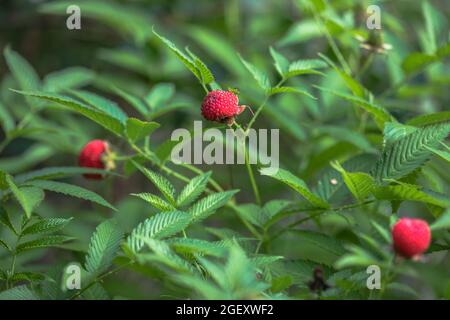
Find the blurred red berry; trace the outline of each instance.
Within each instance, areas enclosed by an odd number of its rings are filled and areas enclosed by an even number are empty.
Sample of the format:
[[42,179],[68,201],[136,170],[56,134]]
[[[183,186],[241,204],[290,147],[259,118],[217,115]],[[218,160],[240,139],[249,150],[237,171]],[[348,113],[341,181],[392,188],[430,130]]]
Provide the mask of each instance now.
[[235,116],[241,113],[245,108],[245,106],[238,106],[238,97],[234,93],[230,91],[215,90],[210,92],[209,92],[203,101],[201,109],[201,113],[205,119],[218,122],[231,124],[233,121]]
[[[79,166],[83,167],[101,169],[105,169],[106,167],[103,156],[108,149],[108,142],[103,140],[92,140],[84,146],[80,153],[79,158]],[[100,174],[84,174],[83,177],[90,179],[101,179],[104,177]]]
[[408,258],[412,258],[421,254],[427,250],[431,241],[431,232],[428,223],[422,219],[402,218],[393,226],[392,234],[395,251],[402,256]]

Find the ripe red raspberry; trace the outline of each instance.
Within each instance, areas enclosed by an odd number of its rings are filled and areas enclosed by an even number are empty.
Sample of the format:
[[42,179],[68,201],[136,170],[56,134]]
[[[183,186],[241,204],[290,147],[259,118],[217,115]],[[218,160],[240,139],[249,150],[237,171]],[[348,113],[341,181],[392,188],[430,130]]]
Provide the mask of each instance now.
[[395,251],[399,254],[407,258],[412,258],[418,256],[427,250],[430,244],[431,238],[431,233],[427,222],[421,219],[402,218],[393,226],[392,233]]
[[[109,148],[108,142],[101,140],[92,140],[84,146],[80,153],[79,158],[79,166],[84,167],[91,168],[104,169],[107,167],[104,156],[105,152],[108,152]],[[94,179],[98,180],[104,177],[100,174],[84,174],[83,176],[88,179]]]
[[234,93],[230,91],[215,90],[208,93],[204,99],[201,108],[201,112],[205,119],[229,124],[233,123],[234,117],[239,114],[244,110],[245,106],[238,106],[238,97]]

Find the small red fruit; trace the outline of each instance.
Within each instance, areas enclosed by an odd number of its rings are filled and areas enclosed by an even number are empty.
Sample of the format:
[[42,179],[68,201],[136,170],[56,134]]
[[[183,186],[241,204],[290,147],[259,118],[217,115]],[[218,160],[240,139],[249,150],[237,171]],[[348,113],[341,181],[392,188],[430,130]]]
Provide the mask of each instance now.
[[428,223],[422,219],[402,218],[393,226],[392,233],[395,251],[402,256],[408,258],[413,258],[419,256],[428,249],[431,241],[431,232]]
[[[112,160],[109,156],[110,154],[110,150],[108,142],[103,140],[92,140],[84,146],[80,153],[79,158],[79,166],[83,167],[101,169],[112,169],[114,165]],[[98,180],[104,177],[100,174],[84,174],[83,176],[88,179],[94,179]]]
[[234,93],[230,91],[215,90],[208,93],[204,99],[201,108],[201,112],[205,119],[209,120],[223,123],[232,124],[235,116],[241,113],[245,108],[245,106],[238,106],[238,97]]

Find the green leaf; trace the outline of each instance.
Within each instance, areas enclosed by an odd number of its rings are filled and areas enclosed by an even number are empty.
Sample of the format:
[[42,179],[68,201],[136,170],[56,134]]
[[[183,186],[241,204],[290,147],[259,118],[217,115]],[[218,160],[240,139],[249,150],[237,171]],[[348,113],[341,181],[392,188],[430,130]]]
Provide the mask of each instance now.
[[88,272],[98,275],[107,270],[110,266],[118,250],[123,237],[123,233],[120,228],[117,222],[113,220],[106,220],[97,227],[91,238],[89,248],[86,257],[85,267]]
[[37,188],[24,187],[18,188],[13,181],[13,178],[7,174],[6,179],[11,191],[23,209],[27,217],[31,217],[32,212],[43,199],[44,197],[44,193],[41,189]]
[[53,181],[39,180],[34,180],[26,183],[28,185],[29,185],[41,188],[45,190],[51,191],[59,193],[89,201],[96,203],[103,206],[107,207],[116,211],[117,209],[110,204],[103,198],[99,195],[89,190],[73,185],[65,183]]
[[164,196],[171,204],[175,204],[175,189],[173,185],[164,177],[139,165],[139,164],[133,161],[133,164],[152,182],[160,191]]
[[406,123],[407,125],[416,126],[424,126],[439,123],[446,122],[450,121],[450,111],[443,111],[441,112],[437,112],[429,114],[420,115],[407,121]]
[[66,96],[52,93],[30,92],[20,91],[14,90],[14,91],[23,95],[34,97],[45,100],[57,103],[66,107],[83,115],[88,118],[97,123],[106,129],[120,136],[123,133],[124,127],[120,120],[103,111],[95,109],[87,105]]
[[288,59],[274,49],[275,48],[270,47],[270,53],[274,61],[274,64],[276,69],[282,78],[289,70],[289,63]]
[[39,300],[39,298],[35,292],[30,289],[25,285],[20,285],[4,291],[0,292],[0,300]]
[[447,209],[441,216],[430,225],[430,229],[434,232],[435,231],[441,230],[450,229],[450,209]]
[[22,90],[39,90],[40,86],[41,86],[39,77],[33,67],[20,55],[16,52],[12,50],[9,46],[6,46],[4,50],[4,54],[6,62],[13,76],[19,85]]
[[13,130],[14,130],[15,126],[15,121],[8,111],[6,106],[0,102],[0,123],[4,132],[7,134]]
[[117,103],[114,102],[101,96],[91,92],[82,90],[73,90],[69,92],[78,99],[87,104],[95,109],[105,113],[110,116],[117,120],[123,124],[126,122],[127,116]]
[[215,81],[214,77],[212,73],[204,62],[194,54],[187,48],[186,47],[186,52],[190,55],[194,62],[200,74],[201,78],[201,82],[204,84],[209,84]]
[[32,272],[16,272],[11,278],[12,281],[26,281],[33,282],[45,280],[46,276],[40,273]]
[[44,248],[58,246],[68,241],[73,239],[73,238],[65,236],[55,235],[49,235],[38,239],[26,242],[19,244],[16,248],[16,252],[19,253],[28,250],[39,248]]
[[47,218],[39,221],[27,227],[22,231],[22,235],[36,234],[45,233],[50,233],[58,231],[64,228],[72,219],[72,218],[67,219],[63,218]]
[[129,140],[133,143],[135,143],[144,138],[150,136],[153,131],[159,127],[159,124],[155,122],[147,122],[134,118],[128,118],[126,124],[126,134]]
[[443,139],[445,139],[450,131],[450,121],[449,123],[427,126],[419,129],[401,138],[383,150],[382,154],[378,161],[374,170],[374,177],[379,181],[386,179],[395,179],[403,177],[413,171],[427,161],[432,152],[426,147],[436,148]]
[[92,168],[74,167],[48,167],[40,169],[22,173],[15,176],[15,180],[17,184],[22,184],[26,182],[31,180],[42,179],[42,180],[62,178],[68,177],[76,175],[88,174],[90,173],[106,175],[119,175],[112,171],[105,170]]
[[189,70],[195,75],[200,82],[202,82],[202,77],[196,65],[188,56],[178,49],[174,43],[164,37],[160,35],[153,29],[153,33],[168,47]]
[[132,194],[132,195],[140,198],[146,201],[156,208],[162,211],[172,211],[176,209],[176,208],[169,203],[168,203],[164,200],[150,193],[140,193],[136,194]]
[[436,56],[418,52],[416,52],[409,54],[403,61],[401,67],[406,74],[410,74],[419,70],[423,69],[430,64],[436,61]]
[[211,172],[207,172],[196,177],[189,181],[189,182],[182,190],[179,195],[177,199],[177,206],[181,207],[189,205],[196,200],[201,193],[203,193],[206,188],[209,179],[211,175]]
[[382,107],[373,103],[369,102],[362,98],[350,95],[318,86],[314,86],[322,91],[335,95],[353,103],[357,106],[361,108],[366,111],[373,116],[375,121],[380,129],[383,129],[385,122],[391,122],[395,121],[392,115],[386,110]]
[[268,91],[271,87],[271,85],[268,76],[251,64],[245,60],[239,55],[240,60],[256,81],[261,88],[265,91]]
[[448,162],[450,162],[450,152],[443,150],[439,150],[434,148],[426,147],[427,149]]
[[329,204],[318,196],[310,191],[308,187],[304,181],[288,171],[283,169],[278,169],[277,173],[271,173],[265,169],[261,169],[260,171],[262,175],[266,175],[271,177],[282,182],[290,187],[296,191],[301,195],[309,202],[315,206],[319,208],[329,208]]
[[175,88],[174,84],[170,83],[157,83],[145,98],[146,103],[150,108],[154,110],[162,108],[166,105],[175,93]]
[[12,252],[11,248],[9,247],[7,243],[0,239],[0,246],[4,247],[5,249],[11,252]]
[[0,224],[4,225],[7,228],[12,232],[17,235],[18,234],[11,220],[7,211],[2,207],[0,207]]
[[340,172],[346,185],[355,198],[360,202],[364,201],[367,197],[372,191],[375,186],[375,182],[373,178],[369,175],[365,173],[359,173],[361,172],[353,173],[347,172],[338,162],[334,162],[330,165],[339,172]]
[[389,186],[378,187],[373,190],[373,193],[376,198],[380,200],[391,200],[389,201],[398,200],[418,201],[420,202],[427,203],[441,207],[445,207],[450,206],[450,201],[445,195],[433,192],[432,191],[420,190],[421,187],[419,186],[403,183]]
[[226,242],[222,241],[215,241],[213,242],[204,240],[187,238],[172,238],[165,241],[168,244],[173,248],[176,252],[184,254],[191,254],[208,255],[220,257],[224,255],[225,253]]
[[73,89],[81,87],[89,84],[93,81],[95,77],[95,73],[89,69],[82,67],[70,67],[65,69],[50,73],[44,78],[43,90],[49,92],[59,92],[68,89]]
[[344,82],[348,89],[350,89],[354,95],[362,99],[366,96],[367,90],[367,89],[362,86],[359,82],[354,79],[349,75],[334,64],[329,58],[324,55],[320,53],[319,52],[319,56],[329,65],[330,65],[341,78]]
[[220,192],[209,195],[196,202],[188,211],[192,218],[192,222],[197,222],[202,220],[208,217],[212,214],[219,208],[225,205],[239,190],[229,190],[231,191]]
[[146,253],[141,253],[137,255],[138,262],[142,264],[150,262],[152,263],[156,262],[161,263],[166,266],[174,270],[179,274],[181,272],[186,272],[192,274],[196,274],[197,272],[190,263],[180,257],[172,251],[167,243],[165,242],[150,238],[140,237],[145,245],[154,253],[150,254]]
[[285,78],[289,78],[295,76],[305,74],[317,74],[322,75],[324,74],[314,69],[317,69],[326,68],[327,64],[321,60],[315,59],[303,59],[305,60],[300,60],[292,62],[289,66],[288,71],[285,75]]
[[312,95],[306,91],[291,87],[281,86],[283,87],[276,87],[272,88],[268,91],[268,95],[273,95],[279,93],[293,93],[307,96],[308,97],[316,100],[318,98],[316,98]]
[[145,117],[149,117],[149,107],[148,109],[145,103],[142,99],[120,89],[121,88],[113,87],[115,93],[116,93],[126,101],[139,112],[139,113]]
[[301,230],[291,230],[293,233],[303,241],[308,242],[336,256],[342,256],[346,251],[342,245],[341,242],[334,238],[325,234],[320,233],[311,231]]
[[135,228],[127,239],[127,243],[130,249],[135,253],[141,250],[144,245],[143,239],[149,238],[158,239],[169,237],[185,229],[188,225],[191,219],[190,215],[184,212],[178,211],[172,211],[170,212],[165,212],[157,214],[147,219]]

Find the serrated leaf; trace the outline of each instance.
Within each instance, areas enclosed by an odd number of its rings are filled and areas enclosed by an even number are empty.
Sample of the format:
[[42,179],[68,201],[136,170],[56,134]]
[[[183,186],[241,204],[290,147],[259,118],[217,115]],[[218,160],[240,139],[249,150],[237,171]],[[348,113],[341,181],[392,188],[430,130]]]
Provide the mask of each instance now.
[[127,239],[127,243],[130,249],[134,252],[140,251],[144,245],[143,239],[149,238],[158,239],[169,237],[185,229],[188,225],[191,219],[190,215],[181,211],[173,211],[169,212],[165,212],[157,214],[147,219],[135,228]]
[[280,75],[282,78],[288,72],[289,68],[289,64],[290,64],[287,58],[286,58],[272,47],[270,47],[270,53],[274,61],[274,64],[277,71]]
[[256,81],[261,88],[265,91],[270,90],[271,86],[268,76],[258,69],[253,65],[248,62],[239,55],[240,60]]
[[212,73],[207,66],[199,57],[194,54],[187,48],[186,47],[186,51],[191,57],[198,70],[201,77],[201,82],[204,84],[209,84],[215,81],[214,77]]
[[359,173],[361,172],[354,173],[348,172],[337,162],[333,162],[331,165],[339,172],[340,172],[347,187],[357,200],[359,202],[363,202],[372,191],[375,186],[375,182],[373,178],[369,175],[365,173]]
[[45,100],[57,103],[81,114],[102,126],[103,127],[119,136],[123,133],[124,127],[120,120],[108,114],[103,111],[97,110],[83,103],[66,96],[52,93],[30,92],[13,90],[22,95],[34,97]]
[[91,191],[78,186],[73,185],[61,182],[41,180],[34,180],[26,183],[28,185],[34,186],[42,189],[59,193],[89,201],[96,203],[103,206],[107,207],[116,211],[117,209],[106,201],[106,200],[99,195]]
[[73,238],[65,236],[55,235],[50,235],[38,239],[26,242],[19,244],[16,248],[16,252],[19,253],[28,250],[39,248],[44,248],[58,246],[68,241],[73,239]]
[[17,235],[18,234],[11,220],[7,211],[2,207],[0,207],[0,223],[10,230],[12,232]]
[[367,90],[367,89],[363,87],[360,83],[338,67],[336,65],[333,61],[324,55],[320,53],[319,52],[319,56],[330,66],[331,66],[344,82],[347,88],[351,90],[354,95],[362,99],[366,96]]
[[[6,62],[14,78],[19,85],[20,89],[25,90],[39,90],[41,86],[40,80],[38,75],[32,66],[20,55],[16,52],[12,50],[9,46],[6,46],[4,50],[4,54]],[[29,99],[25,100],[33,107],[33,101]]]
[[27,227],[22,231],[22,235],[32,234],[49,233],[58,231],[64,228],[72,219],[72,218],[67,219],[63,218],[47,218],[39,221]]
[[434,232],[435,231],[441,230],[450,229],[450,209],[447,209],[441,216],[430,225],[430,229]]
[[172,42],[164,37],[160,35],[154,30],[152,30],[154,34],[155,35],[168,47],[189,70],[195,75],[201,83],[202,79],[200,72],[195,64],[189,57],[176,47],[176,45]]
[[78,99],[87,104],[91,107],[105,113],[110,116],[117,120],[123,124],[126,122],[127,116],[117,103],[116,103],[97,94],[88,91],[80,90],[71,90],[70,93]]
[[112,171],[92,168],[74,167],[48,167],[44,168],[22,173],[15,176],[15,180],[18,184],[22,184],[26,182],[31,180],[42,179],[52,179],[63,178],[75,175],[90,174],[88,173],[107,175],[105,174],[114,175],[119,175]]
[[150,193],[139,193],[137,194],[132,194],[132,195],[140,198],[146,201],[156,208],[162,211],[171,211],[177,209],[169,203],[168,203],[164,200]]
[[110,266],[118,250],[123,237],[123,233],[119,227],[118,223],[113,220],[106,220],[99,225],[92,236],[86,258],[85,267],[88,272],[98,275],[107,270]]
[[207,172],[196,177],[190,180],[188,184],[183,188],[179,195],[177,199],[177,206],[183,207],[189,205],[196,200],[201,193],[203,193],[206,188],[210,175],[211,177],[211,172]]
[[15,126],[15,121],[7,109],[7,108],[1,101],[0,104],[0,123],[4,132],[7,134],[13,130],[14,130]]
[[231,191],[220,192],[209,195],[196,202],[188,211],[192,218],[192,222],[197,222],[202,220],[208,217],[212,214],[218,209],[226,204],[239,190],[229,190]]
[[11,278],[12,281],[27,281],[32,282],[41,281],[45,279],[46,278],[44,274],[33,272],[16,272]]
[[121,88],[113,87],[115,93],[116,93],[126,101],[142,115],[145,117],[149,117],[149,110],[146,105],[144,101],[142,99],[120,89]]
[[11,249],[8,244],[4,241],[0,239],[0,246],[4,247],[5,249],[11,252]]
[[213,242],[204,240],[188,238],[171,238],[166,241],[176,252],[184,254],[189,254],[210,255],[220,257],[224,255],[226,251],[226,242],[222,241],[215,241]]
[[427,149],[448,162],[450,162],[450,152],[443,150],[439,150],[434,148],[428,147],[426,147]]
[[34,292],[25,285],[20,285],[4,291],[0,292],[0,300],[39,300],[39,298],[35,292]]
[[171,204],[175,204],[175,194],[176,192],[174,187],[169,181],[169,180],[162,176],[158,174],[143,167],[137,163],[133,161],[133,164],[151,181]]
[[296,236],[300,238],[301,240],[309,242],[314,245],[334,255],[339,256],[343,255],[346,251],[342,245],[341,242],[334,238],[325,234],[311,231],[301,230],[292,230]]
[[256,267],[258,268],[267,266],[280,260],[284,259],[284,257],[282,256],[259,255],[249,258],[250,263]]
[[292,93],[302,95],[304,95],[312,99],[318,100],[314,96],[309,93],[309,92],[292,87],[289,87],[283,86],[281,87],[276,87],[272,88],[268,91],[268,95],[272,95],[280,93]]
[[137,255],[137,260],[141,263],[153,262],[157,262],[161,263],[170,268],[178,272],[186,272],[195,274],[198,272],[188,262],[180,257],[172,251],[167,243],[165,242],[150,238],[142,237],[143,243],[154,253],[150,254],[146,253],[141,253]]
[[434,205],[441,207],[446,207],[450,206],[450,200],[445,195],[430,191],[422,190],[420,186],[413,185],[404,183],[397,185],[392,185],[388,186],[378,187],[373,190],[373,193],[376,198],[380,200],[388,200],[417,201]]
[[436,148],[443,139],[446,138],[450,130],[450,122],[448,123],[440,124],[423,127],[403,137],[384,150],[375,167],[373,176],[379,181],[386,179],[395,179],[403,177],[413,171],[427,161],[431,154],[427,147]]
[[38,204],[42,201],[44,197],[44,193],[41,189],[33,187],[33,188],[28,187],[24,187],[18,188],[14,182],[12,176],[6,175],[6,181],[9,186],[11,191],[23,209],[27,217],[31,217],[32,212]]
[[270,172],[265,169],[261,169],[260,171],[262,175],[266,175],[271,177],[282,182],[290,187],[296,191],[301,195],[309,202],[319,208],[329,208],[329,204],[318,196],[310,191],[308,187],[304,181],[286,170],[280,169],[275,173]]
[[327,64],[321,60],[315,59],[303,59],[305,60],[300,60],[292,62],[289,66],[288,71],[285,75],[285,78],[288,78],[304,74],[316,74],[323,75],[323,73],[316,70],[315,69],[327,68]]
[[380,129],[384,129],[385,122],[394,122],[396,121],[390,113],[382,107],[376,104],[367,101],[359,97],[350,95],[318,86],[314,86],[322,91],[335,95],[353,103],[357,106],[361,108],[366,111],[373,116],[375,121]]
[[158,123],[154,122],[147,122],[134,118],[128,118],[126,124],[126,134],[129,140],[133,143],[135,143],[144,138],[150,136],[152,132],[160,126]]
[[162,108],[166,105],[175,93],[175,88],[174,84],[170,83],[157,83],[152,89],[145,98],[146,103],[150,108],[154,110]]
[[44,78],[43,90],[51,92],[59,92],[63,90],[69,89],[73,89],[84,86],[92,82],[95,77],[95,73],[89,69],[82,67],[70,67],[65,69],[50,73]]

